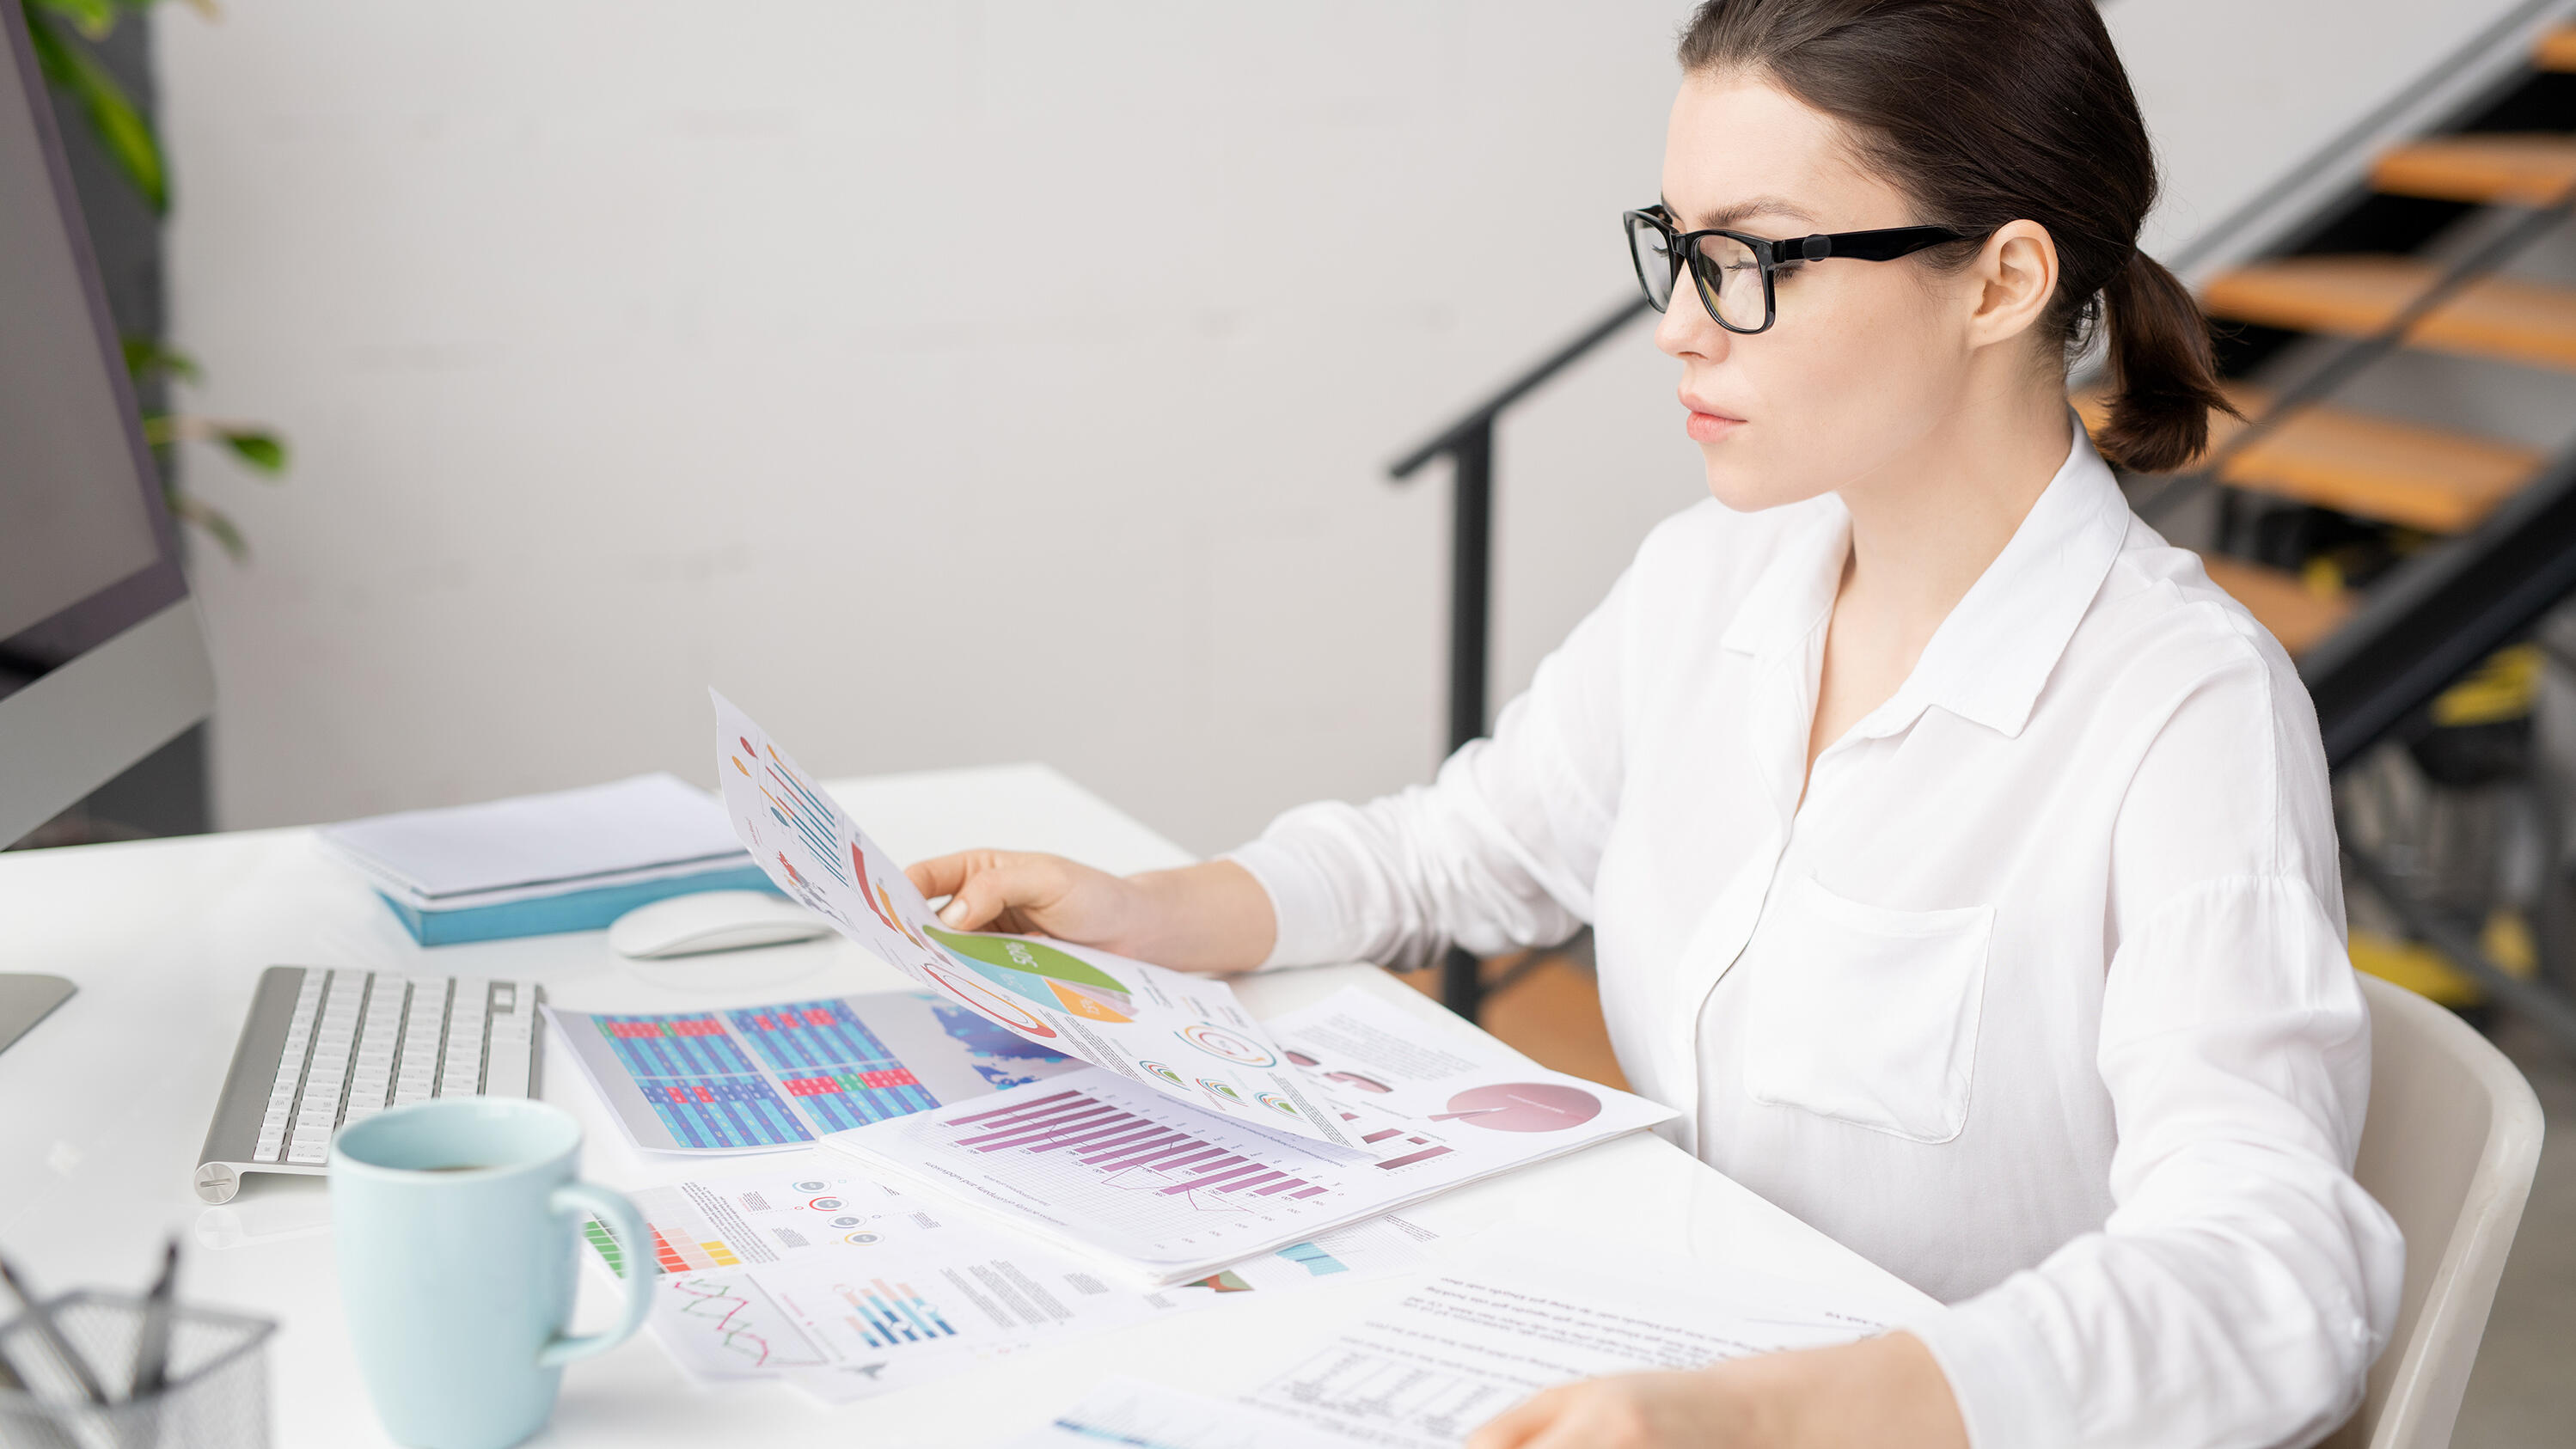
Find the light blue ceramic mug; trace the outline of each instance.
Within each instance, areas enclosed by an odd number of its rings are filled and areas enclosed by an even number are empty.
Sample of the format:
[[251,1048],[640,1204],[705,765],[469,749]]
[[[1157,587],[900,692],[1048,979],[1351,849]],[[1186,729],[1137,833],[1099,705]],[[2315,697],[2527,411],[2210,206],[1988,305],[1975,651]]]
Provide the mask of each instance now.
[[[632,1335],[648,1315],[652,1286],[642,1220],[624,1196],[574,1179],[582,1135],[574,1118],[539,1101],[456,1097],[384,1112],[341,1130],[330,1149],[329,1183],[343,1301],[362,1376],[389,1436],[412,1449],[505,1449],[536,1433],[552,1412],[565,1362],[603,1351]],[[562,1331],[574,1304],[577,1227],[593,1214],[611,1229],[632,1265],[623,1320],[610,1332],[573,1338]]]

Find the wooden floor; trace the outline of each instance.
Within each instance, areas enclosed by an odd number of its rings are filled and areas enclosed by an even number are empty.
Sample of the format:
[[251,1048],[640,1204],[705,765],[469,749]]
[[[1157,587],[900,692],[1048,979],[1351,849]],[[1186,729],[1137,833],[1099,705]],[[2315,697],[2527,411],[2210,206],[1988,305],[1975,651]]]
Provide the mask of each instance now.
[[[1483,974],[1489,989],[1480,1023],[1495,1036],[1549,1068],[1625,1090],[1629,1085],[1620,1071],[1606,1032],[1595,982],[1588,960],[1578,953],[1551,951],[1502,956],[1485,960]],[[1402,977],[1408,984],[1436,998],[1440,990],[1440,972],[1433,968]]]

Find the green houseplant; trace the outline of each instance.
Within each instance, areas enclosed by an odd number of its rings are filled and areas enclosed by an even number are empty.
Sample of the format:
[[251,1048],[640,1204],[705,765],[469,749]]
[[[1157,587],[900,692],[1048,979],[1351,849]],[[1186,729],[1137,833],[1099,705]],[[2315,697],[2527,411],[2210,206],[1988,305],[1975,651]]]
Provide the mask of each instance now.
[[[170,196],[168,171],[160,142],[149,120],[90,46],[112,34],[123,11],[146,9],[157,0],[19,0],[38,64],[47,84],[75,104],[109,161],[157,217],[166,214]],[[172,465],[172,453],[181,443],[204,443],[223,449],[258,476],[275,479],[284,473],[289,457],[286,441],[268,426],[149,409],[140,421],[157,458],[164,493],[173,517],[201,531],[237,562],[247,556],[247,542],[231,519],[183,488]],[[155,336],[123,337],[124,365],[138,384],[155,378],[192,383],[203,375],[196,362]],[[191,0],[192,7],[211,20],[216,14],[213,0]]]

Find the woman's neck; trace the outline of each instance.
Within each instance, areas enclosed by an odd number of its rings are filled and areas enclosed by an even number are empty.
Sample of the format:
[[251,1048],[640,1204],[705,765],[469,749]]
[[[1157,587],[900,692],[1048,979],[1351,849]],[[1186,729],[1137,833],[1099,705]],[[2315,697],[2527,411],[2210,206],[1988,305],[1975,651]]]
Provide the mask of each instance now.
[[1809,769],[1824,750],[1901,686],[1944,619],[1994,561],[2061,466],[2073,440],[2063,391],[2052,385],[1993,395],[1988,405],[1962,407],[1888,467],[1840,492],[1852,519],[1852,539],[1827,634],[1807,752]]
[[1852,519],[1852,543],[1835,608],[1867,612],[1880,631],[1908,638],[1915,654],[2002,550],[2062,465],[2072,445],[2070,412],[2059,388],[2026,384],[1968,402],[1889,466],[1839,491]]

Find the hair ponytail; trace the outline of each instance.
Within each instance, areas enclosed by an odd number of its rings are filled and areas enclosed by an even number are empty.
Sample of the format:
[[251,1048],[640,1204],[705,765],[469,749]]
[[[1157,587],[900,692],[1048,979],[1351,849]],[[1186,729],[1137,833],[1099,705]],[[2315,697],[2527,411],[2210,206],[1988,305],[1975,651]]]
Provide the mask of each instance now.
[[[1703,0],[1681,37],[1678,56],[1687,72],[1752,72],[1847,126],[1863,164],[1892,181],[1919,209],[1914,220],[1980,237],[2021,218],[2043,225],[2058,250],[2061,280],[2038,330],[2069,356],[2078,349],[2096,297],[2107,314],[2114,398],[2097,446],[2115,464],[2144,472],[2180,468],[2206,446],[2208,410],[2228,407],[2217,388],[2206,322],[2182,283],[2134,245],[2158,190],[2152,149],[2129,82],[2094,0]],[[1965,243],[1919,254],[1931,265],[1964,264],[1978,249]]]
[[2208,417],[2213,408],[2241,417],[2219,390],[2206,318],[2192,295],[2170,271],[2134,247],[2103,289],[2111,384],[2108,421],[2097,433],[2095,443],[2111,463],[2137,472],[2167,472],[2183,467],[2204,451],[2208,438]]

